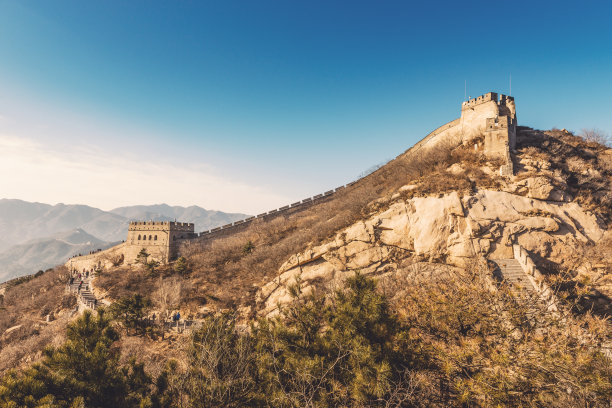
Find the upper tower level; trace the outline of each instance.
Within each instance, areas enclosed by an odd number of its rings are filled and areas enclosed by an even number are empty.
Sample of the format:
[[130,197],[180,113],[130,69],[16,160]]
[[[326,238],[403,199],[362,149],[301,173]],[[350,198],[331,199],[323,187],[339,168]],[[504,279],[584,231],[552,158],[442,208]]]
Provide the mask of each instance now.
[[139,251],[144,248],[148,251],[152,258],[165,262],[173,258],[177,253],[178,248],[181,242],[195,237],[194,228],[194,223],[179,222],[173,221],[134,221],[129,223],[128,233],[126,243],[126,258],[129,260],[135,259]]
[[462,111],[489,102],[493,102],[499,107],[510,105],[514,106],[514,97],[494,92],[489,92],[475,98],[472,98],[462,103]]
[[194,224],[192,223],[181,222],[171,221],[130,221],[128,231],[156,231],[179,232],[194,233]]
[[[467,143],[474,139],[481,137],[488,129],[488,119],[494,119],[506,115],[509,119],[508,127],[510,132],[513,132],[517,122],[514,98],[510,96],[493,92],[489,92],[475,98],[472,98],[462,103],[460,123],[463,143]],[[510,149],[514,148],[513,143],[510,143]]]
[[472,98],[467,101],[462,102],[462,110],[482,104],[488,102],[493,101],[497,102],[498,98],[498,94],[494,92],[490,92],[483,95],[479,96],[475,98]]

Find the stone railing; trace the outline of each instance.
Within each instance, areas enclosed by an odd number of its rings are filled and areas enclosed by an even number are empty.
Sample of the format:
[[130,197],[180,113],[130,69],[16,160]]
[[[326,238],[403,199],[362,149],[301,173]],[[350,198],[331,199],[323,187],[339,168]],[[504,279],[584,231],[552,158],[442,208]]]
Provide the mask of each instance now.
[[86,298],[82,292],[78,291],[78,288],[73,287],[73,285],[66,284],[66,291],[76,294],[77,298],[84,306],[89,308],[93,310],[95,310],[97,306],[96,302],[93,300]]
[[76,279],[72,284],[68,283],[66,286],[66,290],[71,293],[75,293],[78,299],[84,306],[93,310],[96,310],[97,306],[97,301],[93,293],[92,281],[95,275],[92,274],[87,277],[82,279],[84,285],[79,289],[79,285]]
[[226,232],[231,229],[238,227],[242,228],[254,221],[254,220],[276,216],[291,210],[298,208],[306,208],[314,204],[327,199],[334,194],[345,189],[355,184],[358,181],[355,181],[350,183],[314,196],[293,203],[282,207],[237,221],[196,234],[197,238],[207,238],[221,231]]
[[[546,302],[549,311],[559,312],[559,308],[557,306],[557,300],[554,294],[550,288],[545,282],[543,275],[538,271],[534,263],[526,250],[519,245],[513,245],[514,258],[519,261],[523,269],[535,283],[535,286],[539,293]],[[597,348],[608,360],[612,360],[612,342],[600,343]]]
[[514,171],[513,164],[509,149],[509,146],[506,146],[505,158],[506,164],[502,165],[500,168],[500,176],[512,176],[514,175]]
[[546,284],[544,276],[539,272],[535,264],[526,250],[521,246],[516,243],[513,247],[513,253],[514,257],[520,264],[522,268],[531,280],[534,287],[542,298],[547,304],[549,310],[554,311],[558,311],[555,295],[548,285]]

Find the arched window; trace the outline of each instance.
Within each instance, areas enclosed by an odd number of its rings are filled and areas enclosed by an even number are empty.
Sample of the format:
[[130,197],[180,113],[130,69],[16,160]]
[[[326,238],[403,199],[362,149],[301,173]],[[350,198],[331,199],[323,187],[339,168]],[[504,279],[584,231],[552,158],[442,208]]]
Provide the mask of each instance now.
[[146,240],[146,235],[143,235],[143,240]]
[[157,235],[155,235],[154,238],[154,240],[157,240]]
[[149,240],[152,240],[152,235],[149,235]]
[[140,233],[138,236],[138,240],[141,240],[141,236]]

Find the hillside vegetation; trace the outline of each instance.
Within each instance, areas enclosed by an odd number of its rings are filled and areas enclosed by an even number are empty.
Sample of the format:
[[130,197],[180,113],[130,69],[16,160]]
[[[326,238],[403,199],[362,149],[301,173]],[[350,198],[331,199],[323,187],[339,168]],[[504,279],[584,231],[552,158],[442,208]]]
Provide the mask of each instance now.
[[[336,193],[333,200],[320,204],[293,216],[275,219],[270,222],[255,221],[244,231],[225,238],[188,243],[181,252],[186,259],[189,272],[188,279],[183,280],[180,293],[186,312],[196,314],[202,311],[245,306],[256,309],[256,295],[260,287],[278,277],[280,267],[293,256],[330,239],[339,231],[386,207],[384,198],[396,193],[400,187],[410,186],[409,190],[401,191],[403,198],[434,196],[452,192],[465,196],[484,189],[507,191],[520,196],[535,192],[541,194],[540,190],[520,183],[525,180],[540,182],[549,195],[558,192],[565,194],[563,200],[574,202],[586,211],[595,215],[605,231],[612,216],[610,178],[612,174],[612,156],[606,147],[557,130],[519,135],[518,151],[515,157],[516,181],[510,183],[498,175],[499,163],[487,159],[470,147],[449,148],[443,146],[435,152],[403,155],[343,191]],[[159,277],[171,277],[173,268],[159,268],[155,274],[126,269],[105,273],[96,284],[112,298],[118,298],[136,290],[145,293],[153,293],[159,285]],[[540,258],[542,270],[553,275],[573,278],[578,267],[575,255],[569,255],[556,264]],[[580,254],[591,249],[595,243],[586,241],[572,248]],[[609,269],[600,269],[602,275],[608,275]],[[461,172],[448,171],[459,165]]]
[[[606,146],[560,130],[541,132],[524,129],[520,134],[514,160],[515,176],[510,179],[499,176],[499,165],[471,146],[445,147],[426,153],[406,153],[320,204],[297,214],[265,223],[257,220],[239,234],[210,241],[193,241],[182,247],[180,259],[169,265],[119,266],[99,272],[94,283],[96,296],[111,306],[99,317],[86,314],[67,328],[76,299],[65,293],[66,270],[59,268],[5,290],[1,315],[0,402],[10,406],[146,406],[155,407],[262,406],[280,407],[543,406],[608,406],[612,396],[612,367],[603,347],[612,337],[609,319],[612,294],[612,240],[609,224],[612,220],[612,153]],[[537,297],[526,295],[496,281],[486,257],[517,241],[529,250],[559,303],[553,311]],[[70,349],[91,366],[103,355],[106,382],[98,384],[65,356]],[[176,311],[199,325],[189,337],[165,328],[163,319]],[[505,197],[513,207],[512,220],[503,220],[504,207],[497,207],[490,197]],[[75,332],[91,340],[76,344]],[[408,228],[429,231],[416,237]],[[56,320],[42,322],[52,312]],[[40,353],[46,343],[55,347]],[[7,372],[12,366],[24,369]]]

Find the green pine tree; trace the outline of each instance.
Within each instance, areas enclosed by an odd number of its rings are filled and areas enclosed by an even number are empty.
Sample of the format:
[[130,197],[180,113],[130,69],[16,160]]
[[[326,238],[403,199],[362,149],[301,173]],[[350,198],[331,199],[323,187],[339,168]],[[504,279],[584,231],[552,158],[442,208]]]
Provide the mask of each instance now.
[[138,254],[136,258],[137,262],[143,265],[146,265],[147,263],[148,258],[150,255],[146,250],[145,248],[142,248]]
[[121,368],[119,364],[119,349],[112,346],[120,337],[112,327],[103,308],[95,315],[87,311],[77,320],[68,326],[66,342],[58,348],[46,348],[42,361],[21,373],[14,371],[10,372],[0,380],[0,406],[15,407],[47,407],[70,408],[83,406],[97,408],[128,407],[138,407],[150,382],[141,365],[131,362],[127,367]]

